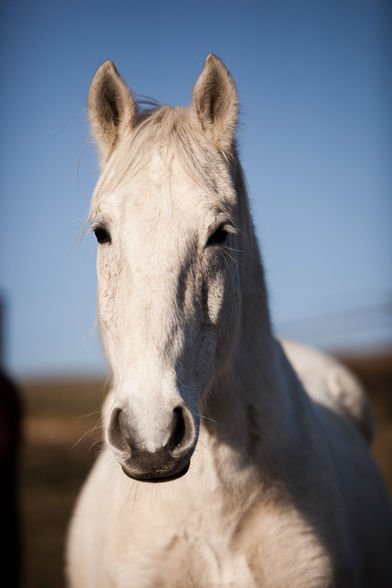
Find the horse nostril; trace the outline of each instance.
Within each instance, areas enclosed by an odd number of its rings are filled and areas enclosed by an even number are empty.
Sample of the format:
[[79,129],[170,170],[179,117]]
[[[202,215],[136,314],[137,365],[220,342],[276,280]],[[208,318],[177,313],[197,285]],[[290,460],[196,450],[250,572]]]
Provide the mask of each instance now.
[[178,406],[173,411],[174,415],[172,423],[172,433],[166,447],[172,457],[177,458],[186,454],[191,450],[194,444],[196,435],[196,430],[194,420],[191,411],[185,406]]
[[116,449],[123,452],[129,452],[130,448],[130,444],[129,440],[125,434],[124,430],[123,419],[123,414],[121,409],[114,409],[110,417],[108,429],[108,439],[110,444]]
[[170,452],[174,451],[175,449],[180,447],[185,435],[185,423],[183,415],[182,407],[178,407],[173,410],[174,414],[174,425],[173,432],[169,440],[167,445]]
[[168,464],[172,463],[173,459],[183,458],[189,454],[193,447],[196,435],[196,430],[194,421],[191,411],[185,406],[179,405],[171,413],[164,415],[169,421],[166,426],[158,427],[154,430],[143,431],[144,435],[140,435],[137,429],[132,426],[132,419],[129,410],[123,410],[117,407],[112,410],[107,429],[107,440],[119,459],[132,460],[134,464],[142,459],[147,459],[147,455],[156,457],[165,455]]

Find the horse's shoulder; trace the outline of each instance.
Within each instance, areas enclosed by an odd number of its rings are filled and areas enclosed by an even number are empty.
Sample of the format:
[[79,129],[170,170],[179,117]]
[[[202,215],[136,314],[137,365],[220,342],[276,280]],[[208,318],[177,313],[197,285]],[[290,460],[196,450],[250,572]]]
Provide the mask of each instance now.
[[[281,586],[286,585],[288,576],[290,580],[290,586],[296,587],[309,586],[330,586],[332,577],[332,560],[331,555],[323,543],[314,527],[292,502],[284,490],[278,500],[261,499],[242,521],[237,532],[235,546],[240,551],[246,553],[249,566],[253,573],[256,585]],[[300,559],[297,553],[301,553]]]
[[352,372],[341,363],[331,356],[294,341],[282,339],[281,343],[285,353],[309,396],[316,402],[337,413],[352,422],[369,444],[372,440],[373,428],[372,417],[369,399],[362,385]]

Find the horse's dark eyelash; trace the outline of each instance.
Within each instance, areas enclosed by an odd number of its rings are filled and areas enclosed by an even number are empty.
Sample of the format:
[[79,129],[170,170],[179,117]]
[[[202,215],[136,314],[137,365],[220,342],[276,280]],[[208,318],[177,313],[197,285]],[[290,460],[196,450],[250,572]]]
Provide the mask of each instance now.
[[93,228],[93,231],[99,244],[102,244],[111,243],[111,237],[109,232],[106,228],[102,226],[98,226],[98,227]]

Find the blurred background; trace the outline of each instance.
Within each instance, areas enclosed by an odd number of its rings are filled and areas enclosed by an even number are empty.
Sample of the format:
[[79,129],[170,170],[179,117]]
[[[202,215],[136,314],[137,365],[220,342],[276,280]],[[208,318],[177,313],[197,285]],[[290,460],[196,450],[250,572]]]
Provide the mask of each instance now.
[[[19,542],[19,561],[2,555],[18,569],[20,586],[50,588],[63,586],[63,547],[66,528],[75,496],[99,447],[98,410],[105,392],[105,366],[96,325],[95,258],[96,244],[92,235],[81,236],[98,170],[95,148],[89,136],[86,101],[89,84],[97,67],[110,57],[134,92],[174,105],[190,103],[192,87],[210,51],[225,61],[237,84],[241,105],[238,141],[267,276],[273,320],[277,333],[328,350],[342,359],[362,378],[370,393],[376,420],[374,451],[392,493],[391,450],[392,384],[392,125],[391,48],[392,4],[386,0],[208,0],[190,1],[76,0],[4,0],[0,5],[1,52],[0,103],[0,261],[1,325],[0,353],[3,372],[0,409],[0,449],[6,465],[1,480],[3,497],[16,497],[16,504],[1,514],[0,521],[12,526],[12,512],[19,511],[19,535],[7,543],[12,554],[12,546]],[[18,447],[17,492],[13,490],[15,447]],[[10,575],[8,586],[17,585]]]

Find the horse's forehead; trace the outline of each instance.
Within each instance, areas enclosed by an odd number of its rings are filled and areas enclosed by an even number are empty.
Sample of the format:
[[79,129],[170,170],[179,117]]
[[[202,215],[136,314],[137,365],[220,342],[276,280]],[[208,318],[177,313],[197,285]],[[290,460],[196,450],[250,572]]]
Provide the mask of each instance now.
[[196,227],[200,222],[204,225],[213,214],[217,204],[218,196],[214,199],[209,192],[207,188],[193,179],[181,163],[175,157],[158,150],[152,152],[150,158],[137,173],[130,175],[124,190],[125,195],[122,201],[123,209],[122,217],[125,225],[141,226],[147,222],[151,227],[159,225],[162,230],[172,228],[179,225],[183,227]]

